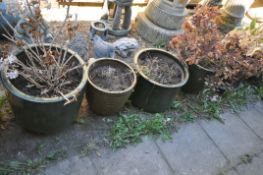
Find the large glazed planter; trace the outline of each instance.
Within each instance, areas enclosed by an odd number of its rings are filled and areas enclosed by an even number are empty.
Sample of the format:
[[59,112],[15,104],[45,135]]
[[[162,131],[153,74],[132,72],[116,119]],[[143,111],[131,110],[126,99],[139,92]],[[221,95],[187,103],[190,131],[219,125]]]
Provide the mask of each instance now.
[[[88,74],[87,93],[86,93],[89,106],[94,113],[101,115],[111,115],[116,113],[120,111],[123,107],[129,98],[134,89],[135,85],[136,85],[137,79],[135,71],[126,63],[120,60],[108,58],[101,58],[89,64],[88,69]],[[116,68],[120,67],[128,70],[126,72],[130,72],[132,76],[132,80],[129,87],[123,90],[117,91],[112,91],[104,89],[98,86],[91,80],[90,76],[92,71],[100,67],[105,65],[110,66],[112,66]]]
[[[14,27],[16,25],[20,18],[15,16],[13,16],[9,14],[7,14],[6,9],[6,4],[4,2],[0,2],[0,13],[2,13],[2,14],[7,21],[9,21],[10,24]],[[6,34],[5,28],[8,32],[12,33],[12,30],[1,16],[0,17],[0,38],[3,38],[2,34]]]
[[182,87],[183,92],[188,93],[199,93],[204,88],[205,84],[205,79],[206,77],[214,74],[214,71],[203,67],[199,65],[195,65],[189,65],[189,79],[188,81],[183,88]]
[[[82,75],[81,80],[78,86],[68,94],[65,94],[65,97],[71,99],[74,95],[77,99],[77,100],[65,105],[65,98],[61,97],[44,98],[32,96],[24,93],[16,88],[9,80],[6,76],[6,69],[1,72],[2,83],[7,91],[7,96],[13,112],[18,123],[27,130],[32,131],[38,133],[47,134],[57,132],[71,125],[78,114],[79,109],[84,95],[87,78],[87,68],[83,65],[82,71]],[[74,52],[70,50],[67,50],[69,56],[74,54],[74,58],[81,64],[84,64],[84,61]],[[25,51],[19,51],[14,54],[18,57]],[[53,48],[62,48],[57,45],[52,45]],[[47,47],[50,45],[46,44],[45,46]],[[66,50],[64,47],[63,49],[65,52]],[[36,46],[32,46],[32,48]]]
[[[150,48],[146,48],[148,49],[143,49],[136,54],[134,58],[134,62],[139,75],[137,84],[135,88],[135,91],[131,97],[133,105],[138,107],[144,110],[144,111],[156,113],[157,112],[162,112],[169,108],[175,96],[183,85],[185,85],[188,80],[189,76],[188,70],[187,66],[180,62],[176,57],[176,56],[164,50],[160,49]],[[180,67],[183,73],[181,81],[179,83],[171,85],[167,85],[161,84],[151,79],[145,75],[141,69],[139,64],[139,60],[144,58],[147,53],[150,53],[159,56],[159,58],[165,57],[174,60]]]

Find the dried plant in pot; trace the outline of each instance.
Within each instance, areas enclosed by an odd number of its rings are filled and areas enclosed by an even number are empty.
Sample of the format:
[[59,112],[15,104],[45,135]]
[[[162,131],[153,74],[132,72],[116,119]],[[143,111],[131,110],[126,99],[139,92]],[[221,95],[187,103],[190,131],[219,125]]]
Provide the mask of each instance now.
[[222,34],[219,30],[215,21],[216,17],[220,15],[218,7],[198,6],[195,13],[191,18],[185,20],[183,25],[184,33],[180,35],[176,36],[171,40],[170,45],[173,51],[178,55],[179,59],[184,60],[189,66],[190,77],[188,82],[183,88],[184,92],[197,93],[204,88],[205,82],[205,78],[210,75],[213,75],[215,68],[221,64],[220,58],[222,55],[223,45],[221,42],[223,38]]
[[221,91],[232,90],[239,87],[243,83],[253,83],[254,85],[258,85],[262,84],[263,78],[263,44],[262,40],[263,36],[263,25],[256,24],[256,21],[252,21],[251,24],[240,29],[233,30],[226,36],[222,42],[224,45],[224,51],[221,58],[222,62],[221,67],[217,67],[215,75],[211,78],[208,82],[210,86]]
[[120,60],[109,58],[102,58],[97,60],[91,60],[89,65],[87,69],[88,73],[87,93],[87,99],[91,110],[97,114],[102,115],[111,115],[119,112],[127,101],[134,89],[137,79],[135,71],[126,63]]
[[[29,44],[24,40],[19,40],[11,35],[9,34],[3,35],[8,39],[14,43],[18,48],[14,50],[5,58],[1,58],[1,75],[2,83],[6,90],[8,95],[8,100],[18,122],[26,129],[34,132],[46,134],[59,131],[71,125],[78,113],[85,89],[87,77],[87,73],[86,64],[79,55],[64,46],[44,43],[43,38],[44,33],[38,30],[38,25],[35,25],[35,30],[31,30],[32,33],[28,33],[33,44]],[[32,17],[31,20],[34,23],[36,19]],[[58,36],[57,32],[54,38]],[[17,34],[15,29],[12,30]]]
[[176,94],[181,87],[186,84],[189,77],[188,69],[187,66],[179,61],[176,56],[164,50],[160,49],[151,48],[143,49],[136,54],[134,58],[134,63],[139,75],[137,84],[135,88],[135,91],[131,97],[133,105],[134,105],[148,112],[162,112],[166,110],[171,104]]
[[[13,60],[14,62],[12,67],[16,67],[17,74],[6,66],[1,72],[2,83],[7,91],[8,96],[8,100],[11,106],[13,112],[18,122],[26,129],[34,132],[47,134],[48,133],[53,133],[61,130],[72,124],[78,113],[85,89],[87,77],[86,72],[86,66],[79,66],[84,64],[84,62],[77,54],[70,50],[56,45],[51,46],[51,51],[62,51],[63,55],[66,55],[64,64],[75,65],[74,67],[65,71],[60,75],[54,76],[55,73],[51,73],[51,71],[56,71],[59,75],[59,71],[55,65],[46,73],[41,69],[30,67],[28,62],[24,62],[27,58],[27,54],[32,52],[28,50],[35,50],[40,48],[40,46],[30,46],[30,49],[17,51],[13,56],[18,60]],[[41,76],[41,70],[46,76]],[[33,73],[35,71],[39,71],[39,74]],[[45,45],[48,49],[50,45]],[[32,74],[28,72],[32,71]]]

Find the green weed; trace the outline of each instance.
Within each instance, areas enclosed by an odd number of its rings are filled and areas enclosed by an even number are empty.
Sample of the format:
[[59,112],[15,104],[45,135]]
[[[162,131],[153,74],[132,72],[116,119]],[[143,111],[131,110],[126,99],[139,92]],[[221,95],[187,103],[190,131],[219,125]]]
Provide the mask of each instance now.
[[32,174],[39,171],[44,168],[51,162],[58,160],[65,157],[66,152],[63,150],[60,150],[52,152],[42,159],[30,160],[24,162],[18,161],[12,161],[7,164],[0,164],[0,175],[7,175],[12,174],[27,175]]
[[2,108],[7,101],[7,100],[6,96],[0,96],[0,108]]
[[171,137],[169,129],[169,123],[172,119],[161,114],[156,114],[153,116],[148,118],[144,118],[139,115],[133,114],[131,115],[122,115],[116,122],[112,128],[110,132],[111,146],[113,148],[119,148],[124,147],[128,144],[133,143],[137,143],[141,141],[141,136],[146,135],[162,135],[164,140],[165,139],[171,139]]
[[6,96],[1,96],[0,99],[0,129],[6,129],[12,118],[11,113],[11,109],[8,103],[7,104],[7,100]]
[[263,100],[263,82],[256,90],[256,94],[259,98]]
[[89,143],[87,144],[82,148],[80,152],[82,156],[86,156],[92,152],[94,151],[98,152],[98,148],[96,144],[94,143]]
[[154,42],[154,47],[159,48],[164,48],[166,45],[166,40],[163,38],[159,39],[155,44]]
[[124,147],[131,143],[137,143],[141,141],[141,136],[148,135],[161,135],[163,139],[171,139],[170,129],[174,127],[177,122],[192,122],[199,118],[205,118],[210,120],[215,119],[223,123],[223,121],[220,115],[225,109],[231,110],[234,112],[238,111],[247,103],[250,96],[252,97],[256,94],[263,94],[263,87],[256,89],[251,86],[244,85],[239,88],[235,90],[226,92],[221,95],[219,95],[212,91],[208,89],[206,89],[195,98],[186,97],[185,99],[178,101],[179,100],[174,101],[171,105],[171,110],[177,111],[176,112],[177,117],[170,118],[165,114],[157,114],[151,117],[146,118],[139,115],[140,114],[123,115],[116,121],[110,132],[111,148],[117,148]]
[[223,101],[222,101],[225,106],[229,107],[232,111],[237,112],[241,109],[240,108],[246,104],[247,104],[248,100],[249,97],[255,94],[255,88],[251,86],[245,85],[242,86],[236,90],[235,90],[228,92],[225,93],[222,98]]

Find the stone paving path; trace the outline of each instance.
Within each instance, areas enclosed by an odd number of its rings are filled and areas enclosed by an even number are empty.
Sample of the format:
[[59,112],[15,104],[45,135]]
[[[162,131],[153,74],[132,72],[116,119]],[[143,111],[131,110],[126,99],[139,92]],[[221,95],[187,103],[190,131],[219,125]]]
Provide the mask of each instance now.
[[58,163],[42,172],[41,175],[263,175],[263,103],[259,101],[256,105],[249,107],[246,111],[235,114],[226,113],[222,114],[226,124],[215,121],[200,121],[184,125],[180,127],[179,131],[173,134],[173,140],[166,142],[159,140],[154,140],[150,138],[144,138],[143,143],[115,151],[102,151],[100,156],[90,156],[82,157],[76,156]]

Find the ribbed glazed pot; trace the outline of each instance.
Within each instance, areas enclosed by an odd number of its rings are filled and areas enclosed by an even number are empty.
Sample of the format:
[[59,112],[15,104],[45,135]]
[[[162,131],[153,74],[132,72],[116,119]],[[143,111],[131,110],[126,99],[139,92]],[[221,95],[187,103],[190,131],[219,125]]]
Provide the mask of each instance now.
[[[182,86],[184,86],[188,80],[189,76],[188,69],[186,65],[181,63],[176,57],[176,56],[166,51],[161,49],[151,48],[146,48],[148,49],[143,49],[136,54],[134,58],[134,62],[139,75],[138,76],[138,82],[135,88],[135,90],[131,97],[133,105],[138,107],[142,109],[147,112],[157,113],[158,112],[162,112],[169,108],[176,95]],[[139,64],[139,60],[144,58],[149,53],[153,54],[156,56],[158,55],[159,58],[166,57],[175,61],[175,64],[179,65],[183,73],[181,81],[179,83],[171,85],[167,85],[161,84],[151,79],[144,74]]]
[[[99,115],[111,115],[116,113],[120,111],[123,107],[129,98],[134,89],[135,85],[136,85],[137,79],[135,71],[129,65],[123,61],[115,59],[109,58],[102,58],[91,62],[88,67],[88,74],[87,93],[86,93],[89,106],[91,110],[95,113]],[[120,67],[126,69],[127,73],[131,73],[132,79],[132,81],[129,87],[123,90],[117,91],[112,91],[104,89],[100,87],[93,82],[90,77],[92,71],[100,67],[105,65],[108,66],[113,66],[116,68]]]
[[[47,134],[57,132],[62,130],[70,126],[73,122],[78,113],[83,97],[86,85],[87,77],[87,69],[84,65],[82,68],[82,76],[79,85],[73,90],[69,93],[65,94],[65,98],[60,97],[55,97],[47,98],[37,97],[30,95],[26,94],[15,87],[11,82],[6,76],[7,69],[2,70],[1,73],[2,83],[6,90],[8,99],[16,119],[21,126],[27,130],[32,131],[38,133]],[[73,58],[77,60],[80,64],[84,64],[84,61],[76,53],[72,51],[67,49],[68,55],[74,55]],[[66,98],[71,99],[74,95],[77,100],[71,103],[64,105],[66,101],[65,99]],[[19,50],[19,51],[14,54],[19,58],[23,51]],[[57,45],[52,45],[53,49],[54,48],[62,49]],[[62,48],[65,52],[67,48]],[[32,45],[32,48],[38,46]],[[49,43],[44,46],[48,47]]]

